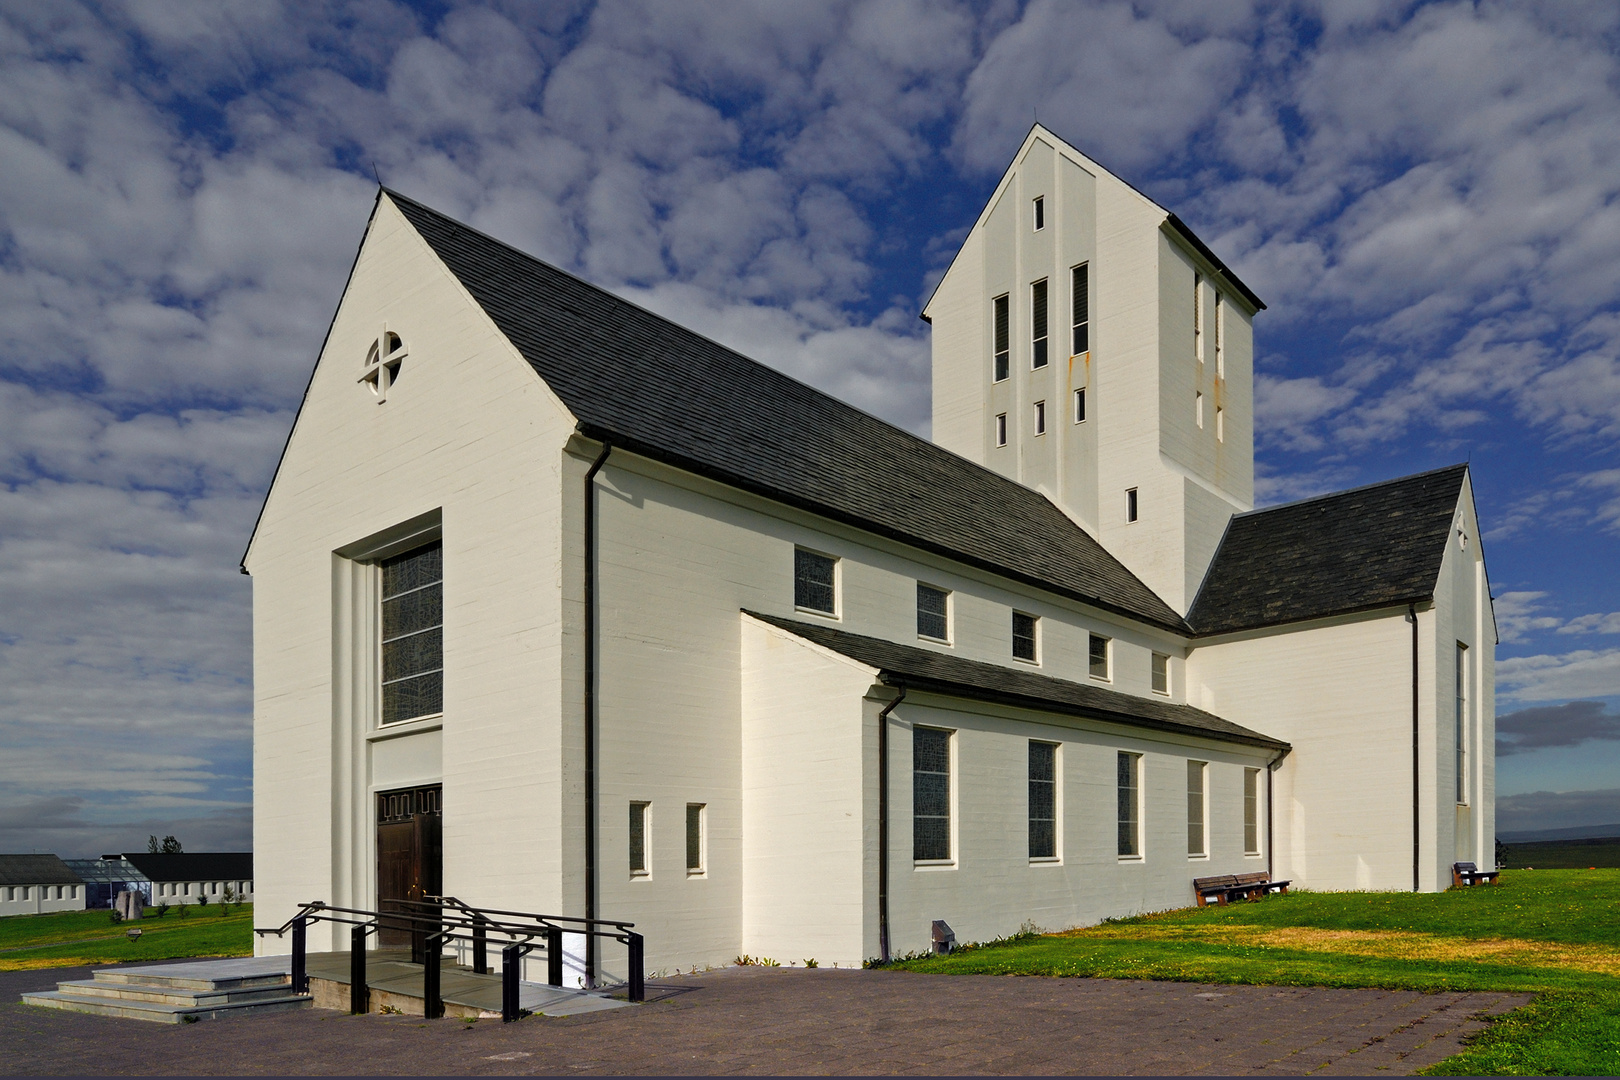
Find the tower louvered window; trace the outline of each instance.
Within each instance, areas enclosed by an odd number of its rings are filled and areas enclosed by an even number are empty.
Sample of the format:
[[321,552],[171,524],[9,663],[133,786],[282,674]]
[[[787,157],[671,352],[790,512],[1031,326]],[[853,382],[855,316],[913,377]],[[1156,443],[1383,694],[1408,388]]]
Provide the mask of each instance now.
[[1009,314],[1009,298],[1005,294],[993,300],[994,345],[994,380],[998,382],[1006,380],[1010,374],[1009,350],[1010,342]]
[[1078,355],[1089,351],[1089,264],[1083,264],[1071,268],[1072,297],[1071,312],[1072,318],[1072,354]]
[[1032,340],[1032,367],[1039,368],[1046,366],[1048,361],[1048,281],[1044,280],[1033,283],[1031,296]]

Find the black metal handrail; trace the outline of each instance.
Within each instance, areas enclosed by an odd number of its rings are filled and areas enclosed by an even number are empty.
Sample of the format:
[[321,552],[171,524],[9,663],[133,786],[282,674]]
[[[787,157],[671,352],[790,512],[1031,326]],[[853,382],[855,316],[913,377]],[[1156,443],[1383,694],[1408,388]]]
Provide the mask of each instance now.
[[369,989],[366,983],[366,938],[382,928],[411,930],[414,947],[420,939],[424,979],[424,1015],[430,1019],[444,1016],[441,988],[442,947],[451,940],[471,943],[476,974],[488,974],[487,948],[492,934],[507,941],[502,947],[502,1019],[509,1023],[527,1014],[519,1008],[519,961],[541,944],[535,939],[543,937],[550,985],[561,987],[563,975],[562,934],[571,933],[607,938],[626,944],[629,955],[626,991],[630,1001],[644,1001],[644,941],[631,922],[545,915],[499,909],[477,909],[452,896],[392,901],[396,907],[388,911],[339,907],[319,900],[302,904],[297,913],[279,928],[255,928],[255,934],[283,936],[290,929],[293,934],[292,977],[294,993],[308,993],[306,937],[308,924],[322,922],[350,925],[350,1013],[359,1014],[369,1011]]

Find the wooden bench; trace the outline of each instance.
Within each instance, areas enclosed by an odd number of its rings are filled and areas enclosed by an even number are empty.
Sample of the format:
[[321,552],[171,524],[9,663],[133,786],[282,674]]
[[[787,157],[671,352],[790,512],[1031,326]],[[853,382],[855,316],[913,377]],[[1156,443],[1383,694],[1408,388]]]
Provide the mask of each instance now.
[[1267,873],[1260,872],[1240,875],[1225,875],[1193,879],[1193,884],[1198,906],[1205,906],[1213,899],[1219,904],[1226,904],[1233,900],[1262,897],[1272,892],[1287,893],[1290,881],[1271,881]]
[[1453,864],[1452,870],[1453,882],[1453,887],[1470,887],[1481,883],[1495,884],[1500,871],[1478,871],[1476,864],[1471,862],[1459,862]]

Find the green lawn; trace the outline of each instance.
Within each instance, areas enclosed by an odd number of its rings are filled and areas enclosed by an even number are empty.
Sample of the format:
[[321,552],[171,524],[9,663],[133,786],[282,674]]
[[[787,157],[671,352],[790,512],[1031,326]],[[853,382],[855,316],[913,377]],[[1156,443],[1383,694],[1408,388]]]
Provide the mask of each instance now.
[[[253,907],[247,903],[222,915],[219,904],[210,904],[199,914],[196,906],[189,907],[183,920],[172,907],[164,918],[156,918],[148,908],[148,917],[136,923],[112,923],[107,910],[90,910],[0,918],[0,971],[202,956],[251,955],[252,949]],[[137,926],[143,931],[138,940],[130,941],[124,932]]]
[[1504,871],[1500,885],[1440,893],[1300,893],[1223,907],[1193,908],[1111,922],[1083,930],[1020,937],[962,950],[949,957],[912,959],[899,965],[917,971],[1158,979],[1185,981],[1438,990],[1507,990],[1536,992],[1537,1000],[1496,1023],[1462,1053],[1427,1071],[1438,1074],[1620,1074],[1620,870]]

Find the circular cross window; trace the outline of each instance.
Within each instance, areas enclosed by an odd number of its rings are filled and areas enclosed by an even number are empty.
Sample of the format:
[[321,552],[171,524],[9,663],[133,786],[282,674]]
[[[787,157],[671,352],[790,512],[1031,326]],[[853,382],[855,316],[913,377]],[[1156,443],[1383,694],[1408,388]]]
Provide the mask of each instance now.
[[385,327],[370,345],[364,361],[364,371],[359,381],[367,385],[380,403],[386,400],[390,388],[399,378],[407,350],[400,336]]

